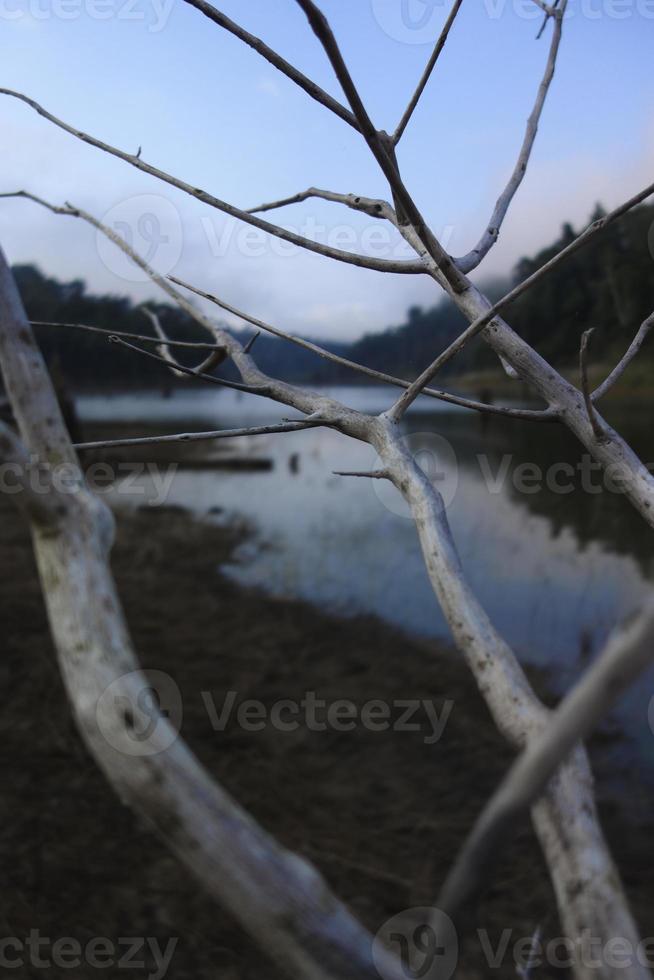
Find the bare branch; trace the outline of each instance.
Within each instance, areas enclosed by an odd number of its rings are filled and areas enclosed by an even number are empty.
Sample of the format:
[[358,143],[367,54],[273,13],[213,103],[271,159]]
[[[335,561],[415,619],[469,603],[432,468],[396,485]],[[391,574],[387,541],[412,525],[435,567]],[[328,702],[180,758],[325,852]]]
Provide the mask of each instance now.
[[[81,736],[122,801],[138,811],[206,890],[223,904],[266,952],[292,975],[307,980],[378,980],[379,963],[373,960],[373,939],[329,889],[314,867],[276,842],[216,783],[189,750],[165,711],[152,710],[147,740],[135,752],[134,719],[151,684],[136,660],[108,563],[113,521],[101,501],[81,486],[79,494],[69,494],[69,511],[55,532],[32,535],[62,676]],[[7,263],[0,252],[0,361],[14,411],[28,446],[44,460],[76,461],[41,354],[35,343]],[[377,949],[386,980],[401,980],[403,973],[396,958]]]
[[[468,273],[478,266],[491,249],[497,240],[504,220],[514,197],[524,178],[534,144],[544,106],[554,74],[562,35],[563,19],[568,0],[564,0],[561,9],[551,13],[554,19],[554,29],[546,69],[538,90],[534,107],[528,119],[524,138],[516,164],[507,185],[498,199],[488,225],[474,249],[466,255],[455,260],[461,270]],[[549,10],[545,4],[538,3],[545,9]]]
[[301,88],[312,98],[327,108],[359,132],[359,125],[355,117],[350,111],[308,78],[260,39],[248,32],[204,0],[183,0],[188,4],[201,12],[216,24],[236,37],[254,50]]
[[[172,286],[169,280],[161,276],[119,236],[98,221],[91,215],[71,206],[57,207],[26,192],[0,195],[0,197],[23,197],[35,201],[57,214],[70,215],[86,220],[108,237],[185,311],[213,334],[221,348],[231,357],[245,384],[244,389],[260,394],[265,392],[267,397],[294,408],[306,415],[311,415],[318,412],[323,416],[329,416],[331,422],[340,426],[356,438],[360,438],[368,417],[325,395],[313,393],[269,377],[259,370],[252,358],[242,345],[224,329],[217,327]],[[212,383],[235,387],[234,382],[222,382],[213,376],[192,374]],[[160,359],[139,348],[135,348],[140,354]],[[159,343],[156,338],[142,338],[147,342]],[[114,332],[108,336],[119,338],[120,334]]]
[[[65,206],[56,206],[26,191],[0,194],[0,198],[24,198],[40,205],[55,214],[79,218],[89,224],[102,234],[122,251],[160,288],[185,312],[216,339],[220,339],[224,336],[208,318],[194,307],[184,295],[175,290],[166,277],[162,276],[141,257],[124,238],[98,220],[91,214],[67,202]],[[227,348],[223,343],[221,356],[215,355],[217,365],[227,357]]]
[[[178,361],[171,352],[171,346],[169,343],[169,339],[162,326],[158,315],[146,307],[144,307],[143,312],[150,320],[158,337],[164,342],[158,348],[160,355],[170,362],[172,373],[179,377],[181,373],[178,369],[180,365]],[[225,359],[226,354],[224,348],[215,350],[206,357],[194,370],[197,374],[207,373],[222,363]]]
[[[33,523],[40,527],[52,527],[57,525],[66,511],[66,501],[64,496],[51,487],[46,494],[40,482],[38,487],[30,478],[35,471],[41,470],[41,476],[47,479],[48,469],[42,467],[38,456],[30,454],[21,440],[10,427],[0,420],[0,462],[3,468],[3,483],[1,492],[11,499]],[[83,481],[79,467],[69,462],[68,479]]]
[[[183,373],[175,369],[178,362],[172,353],[170,348],[167,344],[163,343],[156,346],[160,356],[170,365],[172,374],[177,377],[184,377]],[[143,312],[151,321],[160,340],[166,341],[167,338],[160,323],[159,317],[154,313],[145,307]],[[200,366],[196,370],[201,371]]]
[[532,0],[548,17],[551,16],[553,12],[549,5],[544,2],[544,0]]
[[378,259],[344,251],[314,241],[257,217],[147,163],[139,156],[125,152],[69,125],[49,112],[33,99],[12,90],[0,88],[0,95],[6,95],[24,102],[40,115],[59,128],[84,142],[126,162],[137,169],[171,185],[207,205],[294,245],[341,262],[376,271],[415,274],[424,273],[424,265],[420,262],[412,262]]
[[[376,370],[338,355],[303,338],[288,333],[262,320],[240,310],[216,296],[173,276],[169,276],[172,282],[215,304],[220,308],[271,334],[312,352],[326,360],[352,370],[383,383],[407,389],[412,383]],[[424,388],[420,394],[479,412],[529,421],[544,422],[557,422],[557,415],[555,411],[521,409],[487,404],[433,388]]]
[[245,345],[243,349],[243,354],[249,354],[254,346],[256,342],[261,335],[261,331],[256,331],[252,336]]
[[[377,447],[393,481],[409,500],[423,545],[428,570],[459,645],[469,661],[500,727],[519,745],[537,732],[548,714],[535,697],[510,649],[504,644],[470,592],[462,572],[439,497],[429,489],[424,474],[409,460],[397,440],[397,428],[384,418],[373,419],[348,410],[332,400],[264,378],[245,350],[226,334],[218,331],[250,391],[265,388],[272,396],[303,411],[324,410],[325,422]],[[568,934],[577,935],[582,925],[590,922],[621,929],[617,934],[629,938],[635,933],[594,814],[583,753],[578,752],[572,765],[562,767],[558,785],[534,808],[534,818],[555,882]],[[309,0],[298,0],[330,57],[367,140],[393,190],[398,224],[411,230],[417,253],[439,282],[443,279],[458,305],[475,322],[489,313],[486,303],[463,274],[458,271],[426,226],[401,180],[390,136],[373,130],[328,25],[318,8]],[[315,951],[324,952],[325,942],[298,949],[294,927],[297,905],[272,903],[280,918],[267,916],[257,903],[261,895],[245,888],[238,870],[221,882],[224,894],[235,892],[231,902],[243,922],[247,909],[257,920],[249,926],[275,950],[285,953],[298,974],[320,977],[337,973],[343,962],[347,962],[350,976],[369,975],[369,955],[357,945],[358,958],[352,959],[348,943],[340,943],[334,968],[334,957],[316,961]],[[571,428],[586,439],[588,424],[581,405],[581,420],[570,418],[580,407],[581,395],[573,389],[573,394],[553,372],[545,378],[548,366],[498,318],[490,319],[491,329],[498,332],[494,347],[548,402],[552,411],[564,413]],[[600,456],[603,462],[620,454],[631,465],[634,484],[643,479],[636,458],[629,457],[616,437]],[[136,773],[118,773],[132,789],[148,785],[152,770],[144,771],[135,763]],[[194,798],[186,811],[182,809],[182,833],[174,834],[176,847],[184,856],[187,825],[192,825]],[[105,669],[114,662],[102,651],[82,668]],[[67,582],[56,585],[59,608],[76,599],[66,593]],[[80,667],[69,657],[70,687],[74,695]],[[83,709],[95,704],[92,689],[78,709],[83,721],[92,722]],[[206,874],[206,853],[201,847],[196,855],[196,872]],[[591,879],[579,895],[574,887],[585,875]],[[197,789],[198,782],[192,779],[178,789]],[[184,760],[174,756],[179,772],[186,774]],[[274,867],[287,870],[277,855],[273,853]],[[214,873],[224,871],[224,861],[212,864]],[[203,782],[199,787],[203,803],[209,795]],[[124,728],[124,719],[113,719],[118,732]],[[233,812],[224,806],[220,813],[234,819]],[[245,856],[248,873],[253,867],[245,847]],[[315,905],[310,904],[312,923],[317,920]],[[262,871],[255,861],[254,882]],[[99,683],[92,674],[87,683]],[[271,854],[260,846],[258,854]],[[231,841],[219,840],[221,848]],[[204,808],[201,817],[211,817]],[[163,791],[155,787],[154,796]]]
[[590,328],[584,332],[581,339],[579,360],[580,366],[580,374],[582,391],[587,413],[595,436],[598,441],[604,441],[607,437],[594,407],[588,381],[587,366],[587,354],[590,341],[594,328]]
[[447,40],[451,28],[462,4],[463,0],[455,0],[451,10],[415,92],[410,101],[392,137],[392,143],[396,146],[399,142],[427,85],[435,66]]
[[[269,389],[264,385],[250,385],[219,378],[202,372],[197,369],[186,367],[174,361],[176,373],[198,379],[208,383],[249,393],[269,396]],[[171,363],[169,358],[143,349],[124,340],[113,333],[109,338],[109,342],[156,361],[170,368]]]
[[383,470],[365,471],[333,471],[333,475],[345,477],[367,478],[374,479],[384,479],[388,480],[391,478],[388,470]]
[[556,15],[556,11],[559,5],[560,0],[554,0],[554,3],[550,7],[542,1],[544,0],[534,0],[537,4],[544,12],[544,17],[543,22],[536,36],[536,40],[539,40],[544,32],[547,25],[548,20],[552,17]]
[[[467,581],[449,527],[446,508],[436,486],[420,468],[396,425],[381,419],[371,436],[382,464],[411,509],[431,583],[460,652],[465,659],[498,728],[511,745],[521,750],[538,738],[546,728],[550,713],[536,696],[515,655],[489,619]],[[584,748],[579,746],[568,760],[561,765],[555,778],[532,808],[532,818],[554,882],[565,935],[576,938],[587,928],[607,938],[618,935],[638,944],[638,935],[614,864],[601,831],[593,799],[592,778]],[[575,946],[574,976],[579,980],[598,980],[598,971],[587,964]],[[630,980],[650,980],[647,969],[634,963],[630,968]],[[611,970],[600,970],[603,980],[614,980]]]
[[400,223],[408,222],[412,225],[423,246],[425,255],[429,255],[454,292],[458,293],[465,289],[464,277],[429,229],[402,180],[399,171],[391,137],[377,130],[369,116],[340,51],[337,41],[325,16],[312,0],[295,0],[306,15],[310,25],[323,47],[359,124],[362,134],[392,189],[396,210]]
[[[308,867],[280,851],[200,770],[179,741],[146,766],[140,759],[118,762],[98,733],[98,703],[106,684],[119,682],[130,696],[140,692],[138,679],[123,680],[132,665],[130,645],[92,519],[72,521],[65,535],[35,541],[41,568],[58,573],[47,598],[67,686],[87,741],[119,790],[148,816],[205,884],[235,912],[241,922],[296,975],[311,980],[371,980],[370,940]],[[414,384],[398,382],[406,391],[387,416],[374,418],[347,408],[335,400],[265,377],[246,349],[225,331],[211,326],[212,333],[232,358],[244,384],[226,385],[269,396],[308,415],[307,421],[331,426],[376,448],[384,469],[348,475],[391,479],[411,507],[432,584],[460,650],[466,658],[500,730],[518,747],[531,746],[546,727],[550,713],[537,699],[511,649],[494,628],[467,583],[451,535],[442,499],[403,443],[396,421],[428,383],[424,372]],[[392,188],[394,207],[388,215],[417,253],[419,262],[383,265],[385,271],[428,272],[450,294],[471,325],[437,361],[436,370],[478,333],[550,406],[541,416],[562,419],[604,466],[617,463],[626,468],[625,493],[654,524],[654,480],[620,437],[607,427],[605,441],[598,442],[584,407],[584,398],[506,325],[496,313],[554,265],[552,261],[492,307],[431,234],[402,180],[392,138],[373,126],[325,17],[312,0],[297,0],[324,48],[350,104],[355,122]],[[635,929],[597,820],[585,753],[577,746],[533,808],[533,818],[555,885],[564,928],[571,937],[597,924],[599,933],[636,940]],[[0,90],[25,102],[60,128],[224,212],[291,241],[290,234],[140,161],[141,154],[126,154],[62,123],[24,95]],[[26,408],[20,385],[30,378],[17,330],[21,317],[9,317],[14,337],[8,346],[0,334],[0,353],[16,375],[10,395],[18,404],[21,425],[50,453],[73,450],[55,431],[54,450]],[[653,187],[587,230],[573,247],[654,191]],[[115,337],[113,342],[170,366],[172,344],[164,336],[165,356],[158,356]],[[343,261],[361,265],[363,257],[323,249],[295,235],[296,243]],[[125,737],[126,719],[108,705],[106,717],[115,736]],[[187,367],[186,373],[220,385],[226,382]],[[630,980],[643,980],[647,972],[635,964],[628,972]],[[577,980],[591,980],[587,967],[576,962]],[[224,308],[264,329],[268,327],[216,300]],[[39,424],[45,422],[42,400],[35,411]],[[556,10],[537,0],[547,19]],[[399,964],[389,962],[392,977],[400,976]],[[556,262],[575,249],[568,247],[556,257]],[[326,198],[348,204],[341,194]],[[232,24],[237,37],[245,38],[243,30]],[[73,208],[57,212],[85,215]],[[168,284],[168,295],[179,296]]]
[[614,384],[618,381],[634,358],[636,357],[654,325],[654,313],[652,313],[641,325],[634,339],[623,357],[609,375],[598,387],[592,394],[593,402],[603,397]]
[[488,304],[488,309],[481,315],[475,318],[462,334],[426,368],[387,414],[394,420],[399,420],[421,391],[447,362],[463,349],[469,342],[490,324],[498,313],[543,278],[564,260],[586,244],[592,237],[645,200],[654,193],[653,183],[605,216],[593,222],[576,238],[530,276],[525,279],[494,304]]
[[256,427],[227,430],[218,430],[203,432],[180,433],[168,435],[118,439],[76,444],[75,450],[96,450],[112,448],[165,444],[170,443],[190,443],[204,441],[208,441],[300,431],[326,424],[320,420],[314,420],[306,419]]
[[[39,321],[31,320],[30,325],[38,327],[48,327],[79,330],[94,333],[105,337],[118,336],[127,339],[131,339],[146,343],[159,343],[159,339],[155,337],[123,331],[111,330],[90,325],[75,323],[65,323],[49,321]],[[168,338],[166,342],[168,347],[173,347],[201,350],[224,351],[223,346],[214,343],[196,342],[175,340]]]
[[447,877],[436,906],[455,919],[478,893],[503,846],[514,834],[527,810],[541,795],[558,767],[578,743],[588,736],[622,694],[654,660],[654,602],[650,602],[642,615],[613,635],[604,651],[554,712],[544,732],[529,743],[486,806]]
[[[313,352],[322,358],[382,382],[406,389],[410,387],[411,383],[347,359],[298,336],[290,334],[234,307],[216,296],[171,275],[171,281],[214,303],[222,309],[241,318],[265,331]],[[531,421],[553,422],[558,420],[555,411],[520,409],[488,404],[436,389],[424,388],[420,394],[476,411]]]
[[353,210],[365,213],[371,217],[381,219],[385,218],[396,224],[397,220],[392,206],[384,200],[368,198],[352,194],[343,194],[311,187],[305,191],[284,199],[260,205],[249,210],[251,214],[264,212],[303,202],[308,199],[317,198],[336,203],[341,203]]

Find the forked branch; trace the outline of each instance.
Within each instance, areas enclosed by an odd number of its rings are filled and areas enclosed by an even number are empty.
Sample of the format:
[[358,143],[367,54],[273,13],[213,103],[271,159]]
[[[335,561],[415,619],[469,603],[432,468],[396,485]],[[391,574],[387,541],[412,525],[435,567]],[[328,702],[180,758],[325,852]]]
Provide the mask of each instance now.
[[422,76],[414,93],[392,137],[393,146],[397,146],[423,94],[446,42],[450,31],[462,4],[463,0],[455,0]]
[[146,162],[138,155],[130,154],[100,140],[70,125],[52,114],[34,100],[21,93],[0,87],[0,95],[6,95],[24,102],[40,115],[59,128],[80,140],[126,162],[135,168],[160,180],[213,208],[253,226],[269,234],[302,248],[347,264],[378,271],[412,274],[424,273],[424,264],[420,262],[385,260],[344,251],[312,240],[264,220],[176,177]]
[[577,744],[585,739],[605,716],[616,701],[654,660],[654,603],[650,602],[645,611],[611,637],[603,653],[586,672],[552,715],[543,734],[531,742],[514,764],[482,812],[448,876],[437,901],[437,907],[456,920],[486,883],[503,847],[514,834],[516,825],[526,814],[530,806],[540,797],[556,770]]
[[248,210],[250,214],[261,213],[300,203],[312,198],[317,198],[336,203],[341,203],[353,210],[367,214],[371,217],[381,219],[385,218],[396,224],[395,212],[390,204],[383,200],[364,197],[359,195],[338,193],[311,187],[305,191],[280,200],[263,204]]
[[[178,369],[181,365],[177,358],[172,353],[170,340],[162,327],[158,314],[144,306],[143,312],[150,320],[158,337],[162,342],[158,347],[161,356],[169,362],[173,375],[180,376],[184,373]],[[211,371],[225,360],[226,354],[224,348],[217,348],[210,353],[197,367],[193,369],[194,373],[200,375]]]
[[[374,431],[374,443],[382,465],[409,505],[417,529],[428,575],[457,645],[465,659],[500,732],[519,750],[538,740],[547,727],[550,714],[536,696],[516,656],[488,618],[467,581],[450,530],[444,503],[434,483],[423,472],[394,423],[387,422]],[[601,831],[593,800],[592,780],[584,751],[581,747],[560,767],[556,779],[533,807],[532,819],[549,867],[565,932],[571,938],[590,928],[593,935],[630,937],[628,941],[638,944],[637,933],[627,905],[617,873]],[[581,950],[575,947],[575,976],[588,980],[615,980],[610,970],[592,968],[584,960]],[[646,980],[649,972],[636,962],[627,969],[633,979]]]
[[[235,307],[214,295],[173,276],[169,276],[172,282],[215,304],[222,310],[238,317],[262,330],[314,353],[321,358],[386,384],[408,389],[411,383],[346,358],[303,338],[288,333]],[[424,388],[420,394],[479,412],[529,421],[544,422],[557,422],[557,413],[551,410],[539,410],[521,409],[485,403],[470,399],[448,392],[431,388]]]
[[[308,980],[378,980],[380,963],[386,980],[403,980],[403,971],[393,956],[377,948],[373,961],[373,939],[331,892],[319,873],[305,860],[281,847],[211,778],[185,744],[164,711],[152,709],[147,745],[141,739],[135,752],[134,721],[125,704],[137,711],[152,683],[139,669],[108,565],[108,551],[112,537],[112,520],[104,505],[82,483],[78,493],[68,495],[68,506],[45,529],[34,523],[34,545],[42,581],[48,583],[44,593],[63,678],[83,740],[120,797],[148,822],[201,885],[230,911],[266,953],[293,975]],[[6,261],[0,252],[0,364],[26,447],[43,461],[76,462],[41,355],[35,343]]]
[[173,370],[175,374],[190,377],[214,385],[252,394],[256,394],[265,397],[269,396],[269,390],[265,384],[255,385],[241,383],[218,377],[203,372],[198,368],[189,368],[175,360],[171,361],[170,355],[158,354],[141,348],[116,335],[108,335],[109,342],[134,353],[162,364]]
[[324,49],[355,116],[359,123],[362,134],[388,182],[392,191],[400,223],[408,223],[412,225],[424,249],[424,254],[429,255],[453,291],[457,293],[465,290],[465,282],[458,269],[427,226],[415,203],[401,178],[391,137],[377,129],[372,122],[346,64],[327,18],[312,0],[295,0],[306,15],[310,25]]
[[[131,261],[136,265],[192,319],[217,340],[220,334],[214,324],[190,303],[184,295],[175,290],[168,280],[161,275],[134,250],[125,238],[84,210],[67,202],[64,206],[56,206],[29,192],[23,191],[0,193],[0,199],[15,198],[23,198],[38,204],[55,214],[79,218],[94,228],[128,256]],[[220,364],[227,356],[227,350],[224,344],[206,359],[214,364]]]
[[216,24],[236,37],[254,50],[278,70],[306,92],[313,99],[328,109],[357,131],[359,130],[359,125],[353,113],[341,104],[261,40],[241,27],[205,0],[183,0],[190,6],[194,7]]
[[[373,974],[369,937],[331,895],[312,869],[281,850],[204,774],[179,740],[162,749],[151,763],[107,751],[106,730],[124,745],[126,720],[106,705],[105,728],[99,734],[97,705],[108,685],[114,685],[137,703],[142,684],[106,565],[109,526],[87,494],[79,499],[83,517],[66,524],[66,535],[35,536],[41,571],[57,573],[47,597],[63,671],[84,737],[116,787],[168,837],[171,846],[267,949],[296,974],[314,980],[371,980]],[[403,442],[397,422],[440,366],[480,332],[493,348],[549,404],[548,412],[563,420],[604,466],[620,463],[626,472],[625,493],[653,524],[654,480],[628,446],[607,427],[607,440],[597,441],[584,409],[583,397],[498,317],[498,312],[593,235],[653,192],[654,184],[587,230],[580,238],[494,305],[488,303],[430,232],[401,178],[392,137],[374,128],[326,19],[313,0],[296,0],[320,41],[350,104],[352,116],[392,189],[397,226],[418,254],[418,262],[381,262],[316,245],[222,201],[140,160],[69,126],[25,96],[0,88],[0,92],[22,100],[63,130],[218,209],[284,239],[336,259],[383,271],[428,272],[443,286],[472,325],[407,390],[388,415],[375,418],[351,410],[336,400],[266,377],[249,354],[227,331],[211,326],[213,335],[232,359],[242,379],[240,389],[266,395],[307,415],[309,423],[329,425],[376,448],[382,468],[355,475],[389,478],[406,499],[414,517],[430,579],[461,653],[465,656],[499,729],[520,750],[538,744],[551,717],[531,688],[516,657],[490,621],[467,583],[449,528],[443,501]],[[595,812],[587,759],[577,747],[533,805],[533,820],[550,869],[565,930],[572,937],[589,928],[603,939],[617,935],[636,944],[637,934]],[[41,362],[34,360],[36,381],[30,378],[20,339],[25,319],[4,266],[0,297],[8,311],[9,336],[0,337],[0,353],[26,443],[53,451],[42,437],[47,428],[44,405],[52,403]],[[578,980],[608,980],[609,974],[575,962]],[[290,77],[290,66],[254,38],[256,49]],[[390,959],[382,971],[387,980],[401,976],[400,965]],[[75,454],[57,429],[57,450],[67,459]],[[624,978],[644,980],[648,971],[632,963]],[[122,341],[118,342],[169,366],[169,361]],[[171,734],[167,721],[156,735],[165,741]],[[167,282],[166,292],[182,306],[178,292]],[[27,410],[22,389],[36,393]],[[220,24],[248,42],[241,28]],[[343,117],[319,92],[318,100]],[[310,80],[294,78],[306,91]]]
[[[475,318],[456,340],[427,367],[391,409],[388,414],[397,422],[424,388],[447,362],[457,354],[475,337],[491,324],[497,314],[526,292],[547,275],[562,262],[588,243],[590,239],[654,194],[654,182],[603,217],[594,221],[570,243],[533,273],[513,288],[503,297],[493,304],[483,301],[487,309]],[[466,310],[467,302],[461,308]]]
[[471,252],[455,260],[459,268],[466,273],[475,270],[497,241],[503,223],[514,197],[524,178],[535,141],[540,120],[554,74],[562,36],[563,20],[568,0],[563,0],[561,9],[551,10],[544,4],[538,3],[553,18],[554,28],[545,73],[539,86],[534,107],[528,119],[525,135],[515,167],[507,184],[497,201],[491,218],[481,238]]
[[591,336],[594,331],[592,327],[584,332],[581,339],[579,360],[580,362],[580,373],[581,387],[587,412],[595,437],[599,441],[604,441],[607,437],[597,412],[594,407],[588,379],[587,362],[588,350]]
[[[30,320],[31,326],[78,330],[95,334],[107,339],[111,336],[116,336],[126,339],[136,340],[142,343],[153,343],[159,345],[160,338],[127,331],[109,330],[88,324]],[[165,346],[200,351],[223,351],[225,347],[216,343],[185,341],[167,338]]]
[[641,349],[654,325],[654,313],[652,313],[641,325],[634,339],[623,357],[620,361],[607,377],[597,388],[593,393],[593,401],[599,400],[613,387],[622,376]]

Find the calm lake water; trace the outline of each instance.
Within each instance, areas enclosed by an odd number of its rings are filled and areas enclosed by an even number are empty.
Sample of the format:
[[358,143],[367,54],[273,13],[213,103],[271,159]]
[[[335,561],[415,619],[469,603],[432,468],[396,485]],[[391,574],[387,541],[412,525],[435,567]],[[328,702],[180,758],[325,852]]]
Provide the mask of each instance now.
[[[558,687],[563,691],[600,648],[612,626],[641,605],[654,578],[654,535],[621,495],[603,488],[603,477],[563,427],[495,419],[483,420],[478,415],[422,398],[404,426],[411,445],[448,500],[448,513],[466,574],[490,616],[524,662],[549,666]],[[273,461],[270,471],[180,470],[174,477],[166,503],[180,504],[217,519],[245,517],[256,530],[227,571],[238,580],[276,594],[308,599],[344,615],[370,611],[416,635],[449,639],[449,632],[428,583],[413,524],[397,492],[383,482],[336,477],[333,470],[369,469],[376,464],[372,450],[330,430],[315,430],[206,445],[206,455],[244,453]],[[88,421],[165,423],[170,432],[193,428],[237,427],[277,421],[291,413],[274,403],[228,391],[201,390],[165,399],[152,395],[80,398],[80,415]],[[654,738],[648,720],[648,706],[654,690],[654,670],[623,701],[615,716],[621,729],[627,732],[640,767],[654,776]],[[329,392],[351,406],[373,413],[388,408],[394,394],[389,388],[338,387]],[[654,437],[648,425],[624,412],[609,417],[646,461],[654,460]]]

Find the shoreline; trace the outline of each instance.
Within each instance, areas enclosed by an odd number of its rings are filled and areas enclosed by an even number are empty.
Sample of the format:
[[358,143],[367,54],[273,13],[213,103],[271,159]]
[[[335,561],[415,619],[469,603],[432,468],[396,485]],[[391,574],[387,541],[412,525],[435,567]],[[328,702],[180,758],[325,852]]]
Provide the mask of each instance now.
[[[119,513],[113,568],[139,657],[145,669],[166,671],[181,690],[185,712],[182,733],[201,760],[245,807],[284,844],[317,864],[335,890],[374,933],[391,914],[431,903],[456,850],[511,759],[460,659],[444,645],[413,639],[369,615],[340,620],[300,601],[271,598],[236,584],[219,571],[243,537],[244,528],[203,523],[184,511],[149,508],[132,514]],[[75,734],[51,648],[27,533],[4,504],[0,526],[0,552],[6,569],[0,603],[8,644],[5,665],[12,693],[5,743],[5,803],[10,817],[1,828],[0,841],[12,905],[2,910],[9,936],[36,926],[46,935],[157,936],[164,945],[171,936],[180,937],[170,975],[203,980],[218,974],[237,980],[279,977],[223,912],[196,890],[195,884],[110,790]],[[227,693],[264,704],[269,714],[281,700],[300,701],[311,691],[330,704],[347,699],[361,709],[370,700],[430,702],[442,720],[447,701],[453,704],[437,741],[427,742],[428,729],[374,731],[359,723],[353,731],[265,728],[254,732],[237,723],[216,731],[202,693],[208,691],[220,711]],[[525,823],[504,856],[476,917],[476,927],[488,929],[495,948],[505,928],[528,937],[541,922],[545,936],[558,934],[554,899],[531,828]],[[600,787],[600,811],[644,934],[651,935],[652,884],[643,857],[649,845],[649,828],[632,825]],[[460,975],[474,977],[484,967],[476,944],[465,941]],[[515,964],[510,960],[496,975],[514,977]],[[532,677],[542,694],[546,681],[541,671]]]

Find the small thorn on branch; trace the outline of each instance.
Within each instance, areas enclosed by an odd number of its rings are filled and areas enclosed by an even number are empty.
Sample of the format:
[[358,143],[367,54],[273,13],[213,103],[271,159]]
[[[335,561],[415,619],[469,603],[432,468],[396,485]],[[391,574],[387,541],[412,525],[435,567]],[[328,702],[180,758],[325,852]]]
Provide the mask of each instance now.
[[516,370],[505,358],[499,355],[499,359],[502,367],[506,375],[513,380],[519,379],[520,377],[519,373]]
[[373,471],[333,471],[333,475],[348,477],[379,479],[391,479],[387,470],[375,470]]
[[[182,374],[208,383],[249,393],[254,393],[265,396],[269,394],[270,389],[266,384],[254,385],[243,384],[215,377],[202,371],[201,366],[196,368],[187,368],[179,363],[174,370]],[[116,334],[111,334],[108,341],[125,349],[162,364],[171,369],[170,361],[164,357],[143,349],[124,340]]]
[[602,426],[594,406],[588,381],[587,358],[590,339],[594,331],[593,327],[584,332],[581,339],[580,352],[580,370],[582,391],[586,408],[595,438],[599,441],[606,441],[607,435]]
[[261,331],[257,331],[248,341],[245,346],[243,350],[243,354],[249,354],[257,340],[261,335]]
[[544,12],[544,19],[539,31],[536,36],[536,40],[539,40],[542,36],[545,30],[547,24],[550,18],[560,16],[561,12],[557,10],[560,0],[555,0],[554,4],[550,6],[540,0],[533,0]]

